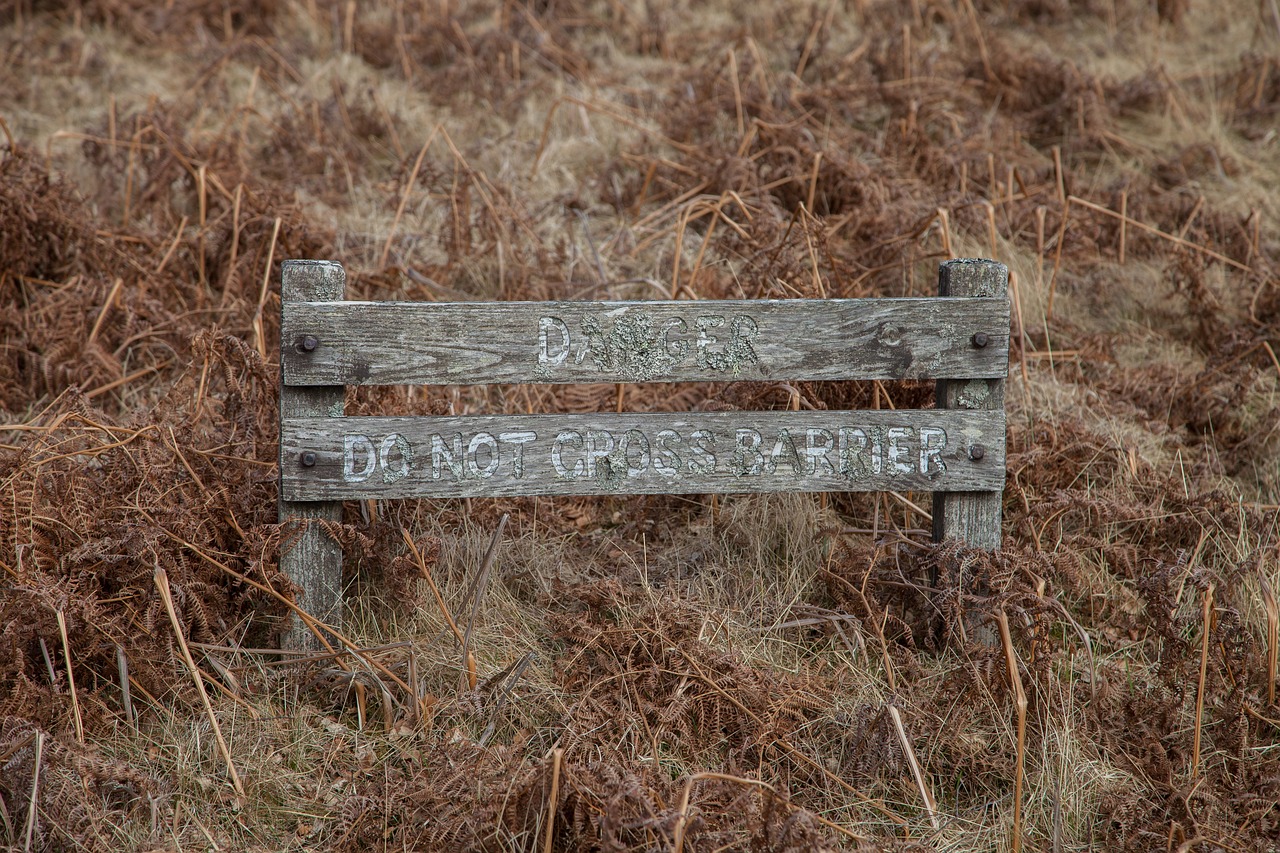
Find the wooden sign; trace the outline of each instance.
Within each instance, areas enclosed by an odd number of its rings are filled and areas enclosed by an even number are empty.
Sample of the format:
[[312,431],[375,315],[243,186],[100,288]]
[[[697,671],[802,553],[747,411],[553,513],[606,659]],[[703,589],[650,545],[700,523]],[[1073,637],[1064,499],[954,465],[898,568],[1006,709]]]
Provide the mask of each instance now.
[[[1006,267],[990,261],[956,259],[940,267],[939,298],[888,299],[505,303],[380,303],[343,301],[345,274],[339,264],[317,261],[286,261],[283,272],[279,473],[281,519],[341,520],[343,499],[719,493],[802,491],[932,491],[935,539],[958,537],[977,547],[999,548],[1005,457],[1004,378],[1008,364],[1009,314]],[[342,416],[346,385],[906,379],[938,379],[937,408],[921,410],[552,414],[406,418]],[[338,621],[342,554],[320,525],[308,525],[280,563],[302,590],[304,608],[326,622]],[[312,646],[307,632],[294,628],[289,645]]]

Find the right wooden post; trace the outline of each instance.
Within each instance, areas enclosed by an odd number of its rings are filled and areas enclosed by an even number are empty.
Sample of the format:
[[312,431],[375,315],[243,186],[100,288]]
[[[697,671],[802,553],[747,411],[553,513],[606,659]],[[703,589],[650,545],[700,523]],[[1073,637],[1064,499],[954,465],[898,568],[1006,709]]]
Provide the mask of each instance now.
[[[986,492],[934,492],[933,497],[933,539],[938,542],[948,539],[957,539],[972,547],[995,551],[1001,547],[1002,491]],[[1008,298],[1008,268],[1003,264],[983,259],[957,259],[942,263],[939,272],[939,297],[974,297]],[[941,380],[937,382],[936,408],[1003,411],[1005,400],[1005,379]],[[971,343],[975,346],[988,346],[987,338],[975,335]],[[971,447],[970,453],[982,453],[981,447]]]

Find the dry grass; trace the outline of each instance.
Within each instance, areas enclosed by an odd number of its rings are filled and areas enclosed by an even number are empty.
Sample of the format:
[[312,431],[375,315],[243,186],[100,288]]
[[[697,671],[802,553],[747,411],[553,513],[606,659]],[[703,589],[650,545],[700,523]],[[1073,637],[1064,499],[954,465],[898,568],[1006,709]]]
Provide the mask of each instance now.
[[[991,2],[700,4],[338,2],[334,0],[90,0],[74,4],[0,3],[0,771],[0,845],[23,849],[943,850],[1268,849],[1280,837],[1277,672],[1280,329],[1280,27],[1269,3]],[[934,292],[937,261],[949,254],[996,256],[1014,273],[1017,326],[1010,381],[1006,551],[994,557],[927,543],[926,495],[583,499],[351,504],[338,535],[351,568],[345,647],[310,657],[269,656],[291,587],[278,570],[274,479],[277,282],[281,258],[334,258],[349,268],[351,298],[424,300],[919,295]],[[916,406],[933,398],[928,386],[801,385],[364,389],[349,395],[350,414]]]

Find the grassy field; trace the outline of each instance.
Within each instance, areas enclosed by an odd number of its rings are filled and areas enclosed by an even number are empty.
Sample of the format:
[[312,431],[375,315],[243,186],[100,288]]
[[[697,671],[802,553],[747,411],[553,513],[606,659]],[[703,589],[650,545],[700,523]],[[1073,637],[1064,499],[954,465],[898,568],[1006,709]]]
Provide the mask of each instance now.
[[[299,0],[0,0],[0,846],[20,850],[1032,850],[1280,851],[1280,705],[1276,698],[1280,571],[1280,10],[1274,0],[978,0],[711,2]],[[279,569],[275,484],[280,261],[332,258],[348,268],[348,298],[430,300],[931,296],[940,260],[985,255],[1009,265],[1014,308],[1003,551],[993,555],[929,542],[928,494],[540,499],[351,503],[338,530],[349,572],[344,654],[274,657],[293,591]],[[934,388],[918,382],[359,389],[348,394],[347,414],[906,407],[930,404]]]

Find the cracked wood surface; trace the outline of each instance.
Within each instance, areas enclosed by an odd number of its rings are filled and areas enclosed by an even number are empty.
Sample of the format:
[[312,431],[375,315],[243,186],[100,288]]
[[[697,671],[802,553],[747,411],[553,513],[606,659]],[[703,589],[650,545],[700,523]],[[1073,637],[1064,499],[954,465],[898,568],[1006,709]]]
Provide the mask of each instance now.
[[487,303],[287,302],[283,310],[282,365],[284,380],[291,385],[553,383],[970,378],[1002,378],[1008,366],[1009,302],[1002,297],[943,301],[937,298],[638,302],[491,302]]
[[927,410],[876,410],[871,411],[615,413],[431,417],[289,418],[281,424],[282,486],[289,501],[315,501],[372,498],[734,493],[798,491],[999,491],[1004,483],[1004,413]]

